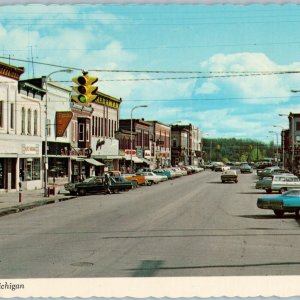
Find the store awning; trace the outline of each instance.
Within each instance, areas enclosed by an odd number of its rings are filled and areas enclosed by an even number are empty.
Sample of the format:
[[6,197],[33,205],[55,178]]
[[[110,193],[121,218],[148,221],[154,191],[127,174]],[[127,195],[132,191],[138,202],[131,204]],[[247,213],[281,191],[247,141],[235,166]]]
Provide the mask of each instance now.
[[71,157],[71,160],[74,160],[78,162],[82,162],[86,159],[85,158],[79,157]]
[[104,166],[104,164],[92,158],[88,159],[85,159],[86,162],[93,165],[98,166]]
[[115,155],[97,155],[93,156],[94,158],[106,160],[113,160],[117,159],[119,160],[123,158],[125,156]]
[[136,163],[143,163],[143,160],[137,157],[132,157],[133,162]]
[[150,165],[150,161],[149,160],[144,158],[140,158],[143,162],[149,165]]

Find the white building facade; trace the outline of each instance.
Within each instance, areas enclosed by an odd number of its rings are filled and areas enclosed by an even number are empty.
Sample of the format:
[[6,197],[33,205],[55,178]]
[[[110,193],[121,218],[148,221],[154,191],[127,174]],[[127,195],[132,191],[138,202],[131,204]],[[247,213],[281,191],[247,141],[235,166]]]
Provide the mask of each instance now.
[[45,91],[34,86],[18,83],[19,78],[24,71],[24,69],[0,63],[0,159],[0,192],[5,192],[16,191],[20,189],[20,185],[25,189],[38,189],[42,187],[42,175],[41,164],[42,146],[41,115],[42,110],[41,101]]

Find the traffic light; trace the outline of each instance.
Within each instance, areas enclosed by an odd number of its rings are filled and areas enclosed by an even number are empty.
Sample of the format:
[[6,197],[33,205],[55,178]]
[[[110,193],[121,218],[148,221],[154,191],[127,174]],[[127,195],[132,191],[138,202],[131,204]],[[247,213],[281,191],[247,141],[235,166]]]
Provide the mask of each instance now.
[[76,95],[72,95],[72,100],[83,106],[87,106],[98,97],[96,93],[98,89],[98,87],[92,85],[98,81],[97,77],[88,76],[86,72],[81,76],[75,77],[71,80],[76,83],[78,86],[72,86],[73,91],[74,91],[78,94]]

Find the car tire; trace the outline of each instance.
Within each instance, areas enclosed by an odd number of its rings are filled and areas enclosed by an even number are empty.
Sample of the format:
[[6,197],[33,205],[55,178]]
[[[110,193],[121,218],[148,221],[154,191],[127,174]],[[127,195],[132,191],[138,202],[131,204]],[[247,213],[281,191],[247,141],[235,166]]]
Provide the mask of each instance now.
[[281,188],[279,191],[280,194],[284,193],[284,192],[288,190],[285,188]]
[[235,183],[238,183],[238,180],[235,180]]
[[152,181],[148,181],[147,185],[150,186],[154,183]]
[[86,194],[86,190],[82,188],[78,190],[80,191],[78,192],[80,196],[85,196]]
[[275,213],[276,217],[283,217],[284,213],[284,211],[282,210],[274,210],[274,215]]
[[132,181],[133,187],[132,185],[132,189],[136,189],[138,186],[138,185],[137,181]]
[[271,194],[272,193],[272,189],[266,189],[266,193]]
[[225,180],[222,180],[222,183],[225,183]]

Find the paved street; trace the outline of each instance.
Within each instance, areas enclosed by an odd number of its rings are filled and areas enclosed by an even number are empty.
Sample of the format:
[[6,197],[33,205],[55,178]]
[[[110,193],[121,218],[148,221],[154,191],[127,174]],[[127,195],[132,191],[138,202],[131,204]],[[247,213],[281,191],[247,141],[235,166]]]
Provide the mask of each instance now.
[[271,211],[263,211],[256,207],[257,196],[266,192],[253,189],[256,175],[250,174],[239,174],[239,184],[220,184],[220,173],[209,171],[200,173],[119,194],[87,196],[36,208],[19,213],[0,217],[0,278],[31,278],[100,277],[182,276],[299,275],[300,264],[299,251],[300,246],[299,231],[299,222],[292,214],[278,220]]

